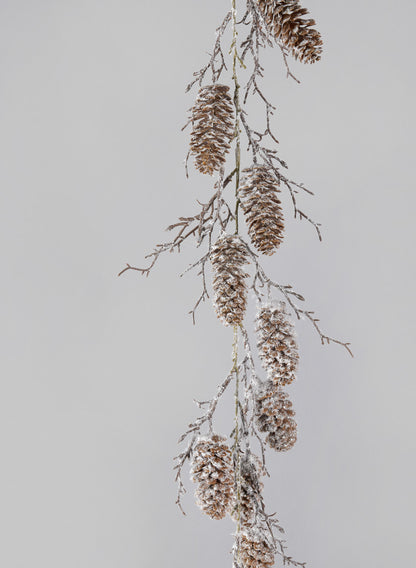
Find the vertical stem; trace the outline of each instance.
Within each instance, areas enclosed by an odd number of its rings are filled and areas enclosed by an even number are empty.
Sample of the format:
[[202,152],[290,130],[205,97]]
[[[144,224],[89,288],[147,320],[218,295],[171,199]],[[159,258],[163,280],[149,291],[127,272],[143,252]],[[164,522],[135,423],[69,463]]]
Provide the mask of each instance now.
[[234,92],[234,103],[236,120],[235,125],[235,146],[236,180],[235,195],[236,199],[235,210],[235,219],[236,225],[235,230],[235,234],[238,234],[239,230],[239,207],[240,203],[239,194],[240,177],[241,157],[240,126],[240,113],[241,111],[239,93],[240,89],[237,73],[237,65],[239,61],[237,43],[238,34],[237,29],[237,15],[236,0],[232,0],[232,11],[233,33],[233,38],[231,47],[231,51],[233,56],[233,70]]
[[[241,157],[240,126],[240,104],[239,93],[240,87],[237,74],[237,66],[239,62],[237,43],[238,34],[237,29],[237,0],[232,0],[232,11],[233,37],[230,51],[233,57],[233,69],[234,95],[233,99],[235,110],[235,178],[236,182],[235,189],[235,234],[239,234],[239,209],[240,201],[239,196]],[[239,390],[238,353],[238,326],[234,325],[234,331],[233,354],[233,368],[235,375],[235,431],[234,452],[235,482],[237,512],[236,529],[236,539],[234,549],[234,557],[235,565],[239,566],[240,546],[241,516],[241,467],[240,444],[239,411],[240,404],[239,399]]]
[[239,408],[239,386],[240,386],[238,366],[238,326],[234,325],[233,358],[233,371],[235,375],[235,425],[234,432],[235,436],[234,445],[235,483],[237,512],[236,529],[235,560],[236,558],[238,564],[239,556],[240,533],[241,527],[241,464],[240,447]]

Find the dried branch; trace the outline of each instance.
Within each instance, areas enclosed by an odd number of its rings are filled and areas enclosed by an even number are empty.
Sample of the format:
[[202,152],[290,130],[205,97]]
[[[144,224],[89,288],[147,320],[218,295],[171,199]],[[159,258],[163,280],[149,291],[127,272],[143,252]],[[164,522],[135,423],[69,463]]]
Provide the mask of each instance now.
[[293,73],[292,73],[288,63],[288,53],[285,47],[280,43],[279,42],[279,47],[280,47],[283,59],[286,69],[288,78],[292,78],[296,83],[300,84],[300,82]]
[[314,226],[320,241],[322,240],[322,235],[320,229],[321,225],[313,220],[297,206],[296,194],[301,190],[310,195],[314,193],[302,184],[297,183],[289,179],[280,171],[279,167],[287,168],[287,164],[278,157],[277,151],[260,144],[265,135],[270,135],[269,118],[271,113],[267,112],[267,127],[265,133],[260,133],[253,130],[248,123],[245,110],[241,111],[241,121],[244,127],[248,142],[248,148],[252,150],[253,163],[257,164],[260,159],[273,173],[278,181],[283,183],[289,191],[292,201],[295,218],[304,219]]
[[281,285],[269,278],[260,264],[258,259],[258,255],[254,252],[244,240],[240,238],[251,258],[255,266],[253,281],[251,287],[259,300],[262,300],[264,296],[262,289],[267,289],[267,298],[270,299],[272,287],[279,290],[283,295],[298,319],[306,318],[310,321],[319,335],[323,345],[333,343],[343,346],[353,358],[349,342],[343,342],[337,339],[331,337],[323,333],[318,324],[319,319],[314,316],[314,312],[309,310],[303,309],[297,306],[294,299],[304,302],[305,298],[293,289],[291,285]]
[[[183,443],[190,436],[190,440],[185,450],[177,455],[174,459],[177,463],[174,467],[176,471],[175,479],[178,484],[178,490],[176,503],[185,515],[181,505],[181,497],[186,491],[182,479],[182,470],[187,460],[191,457],[193,448],[198,437],[201,433],[201,429],[207,424],[210,435],[213,433],[213,418],[219,401],[236,375],[235,369],[233,369],[219,386],[214,396],[211,400],[202,402],[195,401],[199,408],[206,406],[208,407],[205,413],[198,417],[195,421],[188,425],[188,428],[185,432],[179,439],[178,443]],[[241,364],[238,364],[238,371],[241,367]]]
[[141,268],[133,266],[127,263],[125,268],[117,275],[120,276],[129,270],[137,271],[147,277],[157,262],[161,254],[168,252],[181,251],[182,244],[190,237],[193,236],[197,238],[197,246],[200,246],[206,237],[208,237],[210,249],[212,242],[212,235],[217,224],[222,232],[226,229],[230,221],[234,218],[234,214],[222,196],[224,190],[232,180],[235,174],[234,169],[223,182],[223,170],[219,174],[219,179],[215,186],[216,191],[207,203],[203,204],[198,201],[201,208],[198,214],[188,217],[179,217],[177,222],[167,227],[166,231],[172,231],[177,229],[177,233],[172,241],[156,245],[155,249],[149,254],[144,257],[153,259],[147,268]]
[[196,83],[197,83],[201,86],[206,74],[209,69],[212,73],[212,82],[214,83],[218,81],[223,71],[227,69],[224,53],[221,44],[221,40],[231,20],[231,10],[226,15],[221,25],[216,30],[216,39],[213,51],[207,64],[198,71],[194,72],[194,78],[188,85],[185,92],[189,92]]

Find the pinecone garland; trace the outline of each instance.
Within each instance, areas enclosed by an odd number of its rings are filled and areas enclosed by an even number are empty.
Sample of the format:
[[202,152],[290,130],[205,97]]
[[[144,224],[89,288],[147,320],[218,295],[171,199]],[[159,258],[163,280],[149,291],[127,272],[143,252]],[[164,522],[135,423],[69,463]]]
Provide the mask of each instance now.
[[286,451],[292,448],[297,440],[297,425],[294,419],[295,413],[292,407],[292,403],[289,399],[288,395],[272,381],[268,381],[259,387],[255,393],[255,418],[258,429],[262,432],[267,433],[266,441],[270,447],[277,451]]
[[214,294],[214,305],[218,316],[225,325],[239,325],[243,320],[246,307],[247,297],[247,288],[245,279],[248,275],[243,271],[242,266],[248,263],[248,254],[246,249],[240,239],[234,235],[223,235],[217,241],[213,247],[210,255],[214,276],[213,282]]
[[212,175],[214,171],[219,171],[225,161],[225,157],[229,150],[231,141],[234,135],[234,120],[232,102],[229,92],[229,87],[225,85],[215,84],[202,87],[192,108],[190,117],[193,127],[191,135],[190,150],[195,157],[195,166],[202,173]]
[[201,437],[197,442],[193,451],[191,470],[191,479],[198,484],[195,494],[197,504],[201,509],[205,513],[214,519],[220,519],[224,518],[230,508],[233,491],[233,485],[234,481],[231,451],[224,438],[215,434],[209,437]]
[[260,475],[264,475],[264,470],[263,465],[259,458],[252,454],[242,456],[240,467],[241,474],[240,497],[240,505],[238,506],[236,495],[236,491],[234,491],[233,505],[231,515],[234,521],[240,520],[241,526],[245,527],[249,527],[255,519],[256,507],[256,500],[261,499],[260,495],[263,488],[263,484],[260,479]]
[[305,63],[313,63],[320,60],[322,52],[322,41],[320,33],[311,27],[317,24],[313,19],[306,19],[302,18],[310,12],[300,5],[298,0],[258,0],[258,5],[265,21],[267,27],[276,40],[281,41],[285,47],[289,49],[294,57]]
[[262,533],[258,530],[251,530],[242,532],[239,544],[239,558],[243,568],[268,568],[274,565],[274,554],[271,547]]
[[280,199],[277,197],[280,191],[276,178],[272,175],[267,167],[263,165],[255,165],[242,171],[244,176],[239,192],[240,199],[248,227],[248,231],[252,242],[256,249],[260,252],[267,255],[272,255],[280,245],[283,239],[284,225]]
[[273,305],[266,305],[261,307],[257,316],[258,348],[263,367],[267,370],[268,378],[280,385],[286,385],[292,382],[295,378],[299,359],[297,343],[295,337],[294,327],[288,318],[284,301]]

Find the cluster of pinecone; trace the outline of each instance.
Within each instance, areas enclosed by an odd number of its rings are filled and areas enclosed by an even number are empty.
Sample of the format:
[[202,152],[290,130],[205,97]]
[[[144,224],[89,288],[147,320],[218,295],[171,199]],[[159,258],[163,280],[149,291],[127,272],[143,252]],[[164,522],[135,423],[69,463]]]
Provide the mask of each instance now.
[[243,568],[267,568],[274,564],[274,557],[273,546],[268,542],[258,524],[257,515],[261,500],[261,493],[263,485],[259,477],[264,473],[262,463],[257,457],[251,454],[246,454],[242,456],[240,464],[240,481],[237,487],[231,450],[223,437],[213,434],[211,436],[199,438],[193,450],[191,470],[191,478],[197,485],[195,493],[197,503],[202,510],[213,519],[223,519],[228,513],[240,526],[241,530],[239,536],[239,559]]
[[[190,148],[191,153],[195,155],[195,165],[201,172],[210,174],[221,169],[225,161],[234,132],[234,118],[228,86],[213,84],[201,89],[191,113],[192,130]],[[264,165],[254,164],[242,172],[242,178],[238,192],[246,221],[250,238],[255,248],[261,253],[271,256],[277,249],[283,240],[284,226],[283,216],[279,194],[279,180],[271,169]],[[243,321],[247,300],[246,272],[242,268],[249,260],[248,251],[238,236],[224,234],[216,242],[211,253],[211,259],[214,275],[214,305],[219,318],[227,325],[239,325]]]
[[297,425],[294,419],[295,414],[287,394],[281,387],[288,385],[295,379],[299,358],[294,326],[289,319],[284,302],[261,306],[257,316],[258,352],[263,366],[266,370],[269,379],[256,388],[255,395],[255,419],[259,431],[266,434],[266,442],[269,446],[277,451],[287,451],[293,447],[297,439]]
[[[192,451],[191,478],[197,485],[195,493],[198,506],[213,519],[223,519],[228,513],[240,526],[237,545],[242,568],[270,568],[274,563],[274,545],[269,543],[260,525],[263,485],[260,477],[264,474],[262,462],[251,453],[242,455],[237,476],[231,450],[223,437],[213,434],[198,439]],[[288,317],[284,303],[261,306],[257,318],[258,349],[261,362],[267,373],[267,380],[257,385],[253,391],[253,408],[255,424],[269,446],[279,452],[293,448],[297,438],[297,427],[291,402],[283,388],[294,380],[299,359],[293,326]],[[211,175],[222,170],[236,131],[236,122],[228,86],[215,83],[201,88],[190,113],[190,121],[192,125],[190,152],[194,157],[196,168],[202,173]],[[252,244],[260,254],[272,255],[282,243],[284,234],[284,221],[280,198],[280,181],[277,171],[263,164],[254,164],[243,170],[238,194]],[[240,236],[223,233],[211,249],[210,258],[213,270],[214,305],[218,316],[225,325],[237,326],[242,324],[247,304],[247,274],[243,268],[250,262],[250,251]],[[267,31],[300,61],[312,63],[320,59],[322,42],[319,32],[313,29],[314,20],[303,18],[309,12],[300,6],[298,0],[256,0]]]
[[[295,414],[287,394],[282,387],[294,380],[299,358],[297,345],[294,334],[294,328],[288,317],[284,302],[266,305],[260,308],[257,318],[258,348],[260,358],[268,374],[268,380],[258,384],[254,390],[254,416],[258,430],[266,435],[265,441],[270,447],[279,452],[291,449],[297,440],[297,426],[294,418]],[[229,511],[231,516],[239,518],[248,527],[256,512],[256,496],[260,495],[262,488],[260,478],[263,471],[261,462],[251,454],[243,457],[240,464],[241,484],[239,489],[238,512],[235,505],[234,476],[234,467],[232,463],[231,452],[224,438],[217,435],[201,437],[194,447],[191,474],[194,481],[198,483],[196,498],[201,509],[213,518],[222,519]]]
[[[235,123],[228,86],[215,84],[202,87],[191,111],[191,120],[193,127],[191,135],[190,151],[195,157],[195,165],[200,172],[210,174],[222,168],[230,148],[230,143],[234,135]],[[273,254],[283,241],[284,226],[283,215],[279,196],[279,178],[265,165],[254,164],[249,168],[244,169],[238,193],[252,243],[259,252],[268,255]],[[248,252],[239,238],[231,235],[223,235],[213,247],[211,258],[214,274],[215,307],[218,315],[225,325],[238,325],[242,322],[246,307],[246,286],[245,279],[247,275],[241,267],[248,262]]]
[[[260,477],[264,474],[262,462],[250,452],[242,456],[239,465],[239,477],[236,473],[231,450],[224,437],[214,434],[206,437],[200,437],[193,448],[191,470],[191,478],[197,485],[195,493],[198,506],[213,519],[222,519],[228,514],[241,526],[237,542],[239,559],[243,568],[270,568],[274,563],[274,550],[261,527],[261,513],[263,484]],[[258,344],[259,354],[269,376],[268,380],[258,384],[254,391],[254,418],[258,430],[265,435],[265,441],[273,449],[279,452],[286,451],[293,447],[297,439],[296,424],[291,401],[281,387],[293,381],[298,361],[298,352],[293,327],[287,315],[284,303],[261,306],[257,319]],[[240,266],[244,257],[240,258],[237,238],[233,237],[234,256]],[[230,237],[223,237],[226,242]]]

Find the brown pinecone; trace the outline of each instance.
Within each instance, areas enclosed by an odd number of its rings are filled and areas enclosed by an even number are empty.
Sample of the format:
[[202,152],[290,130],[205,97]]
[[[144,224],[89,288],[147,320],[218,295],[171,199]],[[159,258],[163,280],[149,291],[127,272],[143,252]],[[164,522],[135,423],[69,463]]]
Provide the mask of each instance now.
[[280,385],[286,385],[294,381],[299,359],[298,350],[293,324],[289,320],[284,301],[273,305],[266,305],[261,307],[257,316],[258,348],[263,367],[267,370],[268,378]]
[[231,141],[234,135],[234,117],[231,97],[228,93],[229,87],[225,85],[213,84],[200,89],[198,96],[191,110],[190,119],[193,127],[191,135],[190,150],[195,157],[195,166],[202,173],[212,175],[214,171],[218,171],[225,162],[225,157],[229,150]]
[[272,381],[267,381],[258,388],[255,393],[255,418],[258,429],[262,432],[267,433],[266,441],[271,447],[277,451],[286,451],[292,448],[296,442],[297,438],[297,425],[294,419],[295,413],[292,407],[292,403],[286,393]]
[[234,491],[233,505],[231,515],[234,521],[240,520],[241,526],[245,527],[249,527],[255,518],[256,508],[256,501],[261,500],[261,492],[263,489],[263,484],[259,477],[264,474],[264,469],[261,460],[252,454],[242,456],[240,467],[241,471],[240,500],[240,508],[237,504],[236,491]]
[[240,540],[239,553],[239,558],[243,568],[268,568],[274,565],[274,552],[261,531],[255,530],[251,530],[242,532]]
[[278,182],[265,165],[255,165],[242,171],[244,176],[239,192],[242,208],[245,214],[249,234],[255,248],[260,252],[267,255],[272,255],[280,245],[283,239],[284,225],[280,199],[277,197],[280,191]]
[[191,469],[191,477],[194,482],[199,483],[195,493],[196,501],[201,510],[214,519],[220,519],[224,518],[230,508],[233,490],[234,479],[231,452],[223,437],[214,434],[209,437],[200,437],[193,450]]
[[259,9],[263,16],[267,27],[276,40],[281,41],[285,47],[289,49],[294,57],[305,63],[313,63],[320,60],[322,52],[322,41],[320,33],[311,27],[317,24],[314,19],[306,19],[302,18],[309,13],[308,10],[302,7],[297,0],[258,0]]
[[214,275],[213,282],[213,286],[215,295],[214,300],[214,305],[218,316],[225,325],[239,325],[243,320],[246,307],[246,303],[247,289],[245,279],[248,276],[241,267],[248,262],[248,254],[246,249],[238,236],[224,234],[217,241],[213,247],[210,256]]

